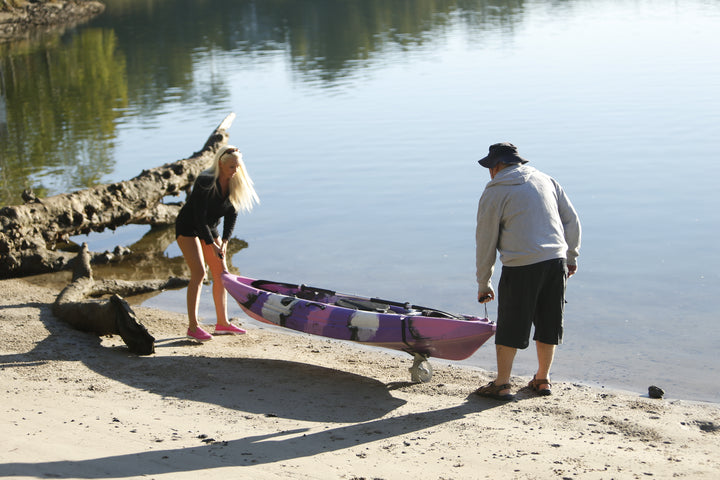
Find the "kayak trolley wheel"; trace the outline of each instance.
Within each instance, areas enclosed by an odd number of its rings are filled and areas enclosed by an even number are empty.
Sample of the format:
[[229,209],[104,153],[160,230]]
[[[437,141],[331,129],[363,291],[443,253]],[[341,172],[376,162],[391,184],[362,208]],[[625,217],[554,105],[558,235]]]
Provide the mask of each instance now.
[[409,369],[411,376],[411,381],[425,383],[429,382],[432,377],[433,373],[432,367],[428,361],[426,356],[415,352],[413,365]]

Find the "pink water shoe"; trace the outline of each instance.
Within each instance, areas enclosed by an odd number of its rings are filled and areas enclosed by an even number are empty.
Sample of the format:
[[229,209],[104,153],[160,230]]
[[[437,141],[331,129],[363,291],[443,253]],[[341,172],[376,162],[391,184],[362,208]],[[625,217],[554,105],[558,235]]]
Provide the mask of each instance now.
[[205,330],[198,326],[194,330],[188,329],[187,334],[187,338],[196,340],[200,342],[204,342],[212,339],[212,335],[205,331]]
[[239,335],[247,333],[245,330],[231,324],[226,325],[228,326],[216,325],[214,335]]

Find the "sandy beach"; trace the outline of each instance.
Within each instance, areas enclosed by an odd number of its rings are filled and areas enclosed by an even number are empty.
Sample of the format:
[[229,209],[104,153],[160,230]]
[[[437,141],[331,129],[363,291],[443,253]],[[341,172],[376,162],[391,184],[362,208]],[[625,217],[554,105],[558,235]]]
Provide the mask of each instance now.
[[27,279],[0,280],[1,382],[2,386],[0,478],[121,478],[376,479],[475,479],[486,478],[547,479],[717,478],[720,471],[720,406],[673,399],[656,399],[569,383],[555,383],[551,397],[536,397],[524,388],[529,378],[514,378],[517,400],[506,403],[474,397],[473,390],[492,378],[492,372],[434,362],[434,376],[428,384],[409,383],[410,356],[245,324],[248,334],[235,337],[217,337],[203,345],[184,339],[185,316],[137,306],[136,315],[156,339],[156,354],[143,357],[130,354],[119,336],[101,338],[75,330],[53,316],[50,307],[59,290]]

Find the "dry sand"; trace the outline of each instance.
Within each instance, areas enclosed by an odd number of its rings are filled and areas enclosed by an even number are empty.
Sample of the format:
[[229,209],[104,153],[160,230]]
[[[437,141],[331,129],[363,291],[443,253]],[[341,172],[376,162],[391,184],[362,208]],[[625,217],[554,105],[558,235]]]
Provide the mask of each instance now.
[[[156,338],[156,354],[142,358],[128,353],[120,337],[99,338],[75,330],[52,315],[50,306],[59,290],[21,280],[0,280],[1,388],[0,478],[139,478],[356,479],[474,479],[487,478],[548,479],[720,478],[720,406],[679,400],[658,400],[567,383],[555,384],[551,397],[536,397],[521,389],[515,401],[504,403],[472,396],[473,389],[491,379],[492,372],[434,362],[435,374],[428,384],[409,384],[410,356],[266,328],[250,327],[247,336],[218,337],[201,346],[184,339],[185,316],[137,306],[137,316]],[[515,388],[519,390],[529,378],[514,378]]]

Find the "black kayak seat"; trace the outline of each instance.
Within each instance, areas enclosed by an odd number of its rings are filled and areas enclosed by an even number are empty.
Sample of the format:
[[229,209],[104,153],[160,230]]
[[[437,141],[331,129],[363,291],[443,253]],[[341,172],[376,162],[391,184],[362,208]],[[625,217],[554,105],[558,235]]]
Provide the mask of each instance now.
[[389,305],[386,304],[363,299],[358,299],[340,298],[335,301],[335,305],[341,307],[350,309],[374,312],[381,313],[385,313],[389,312]]

